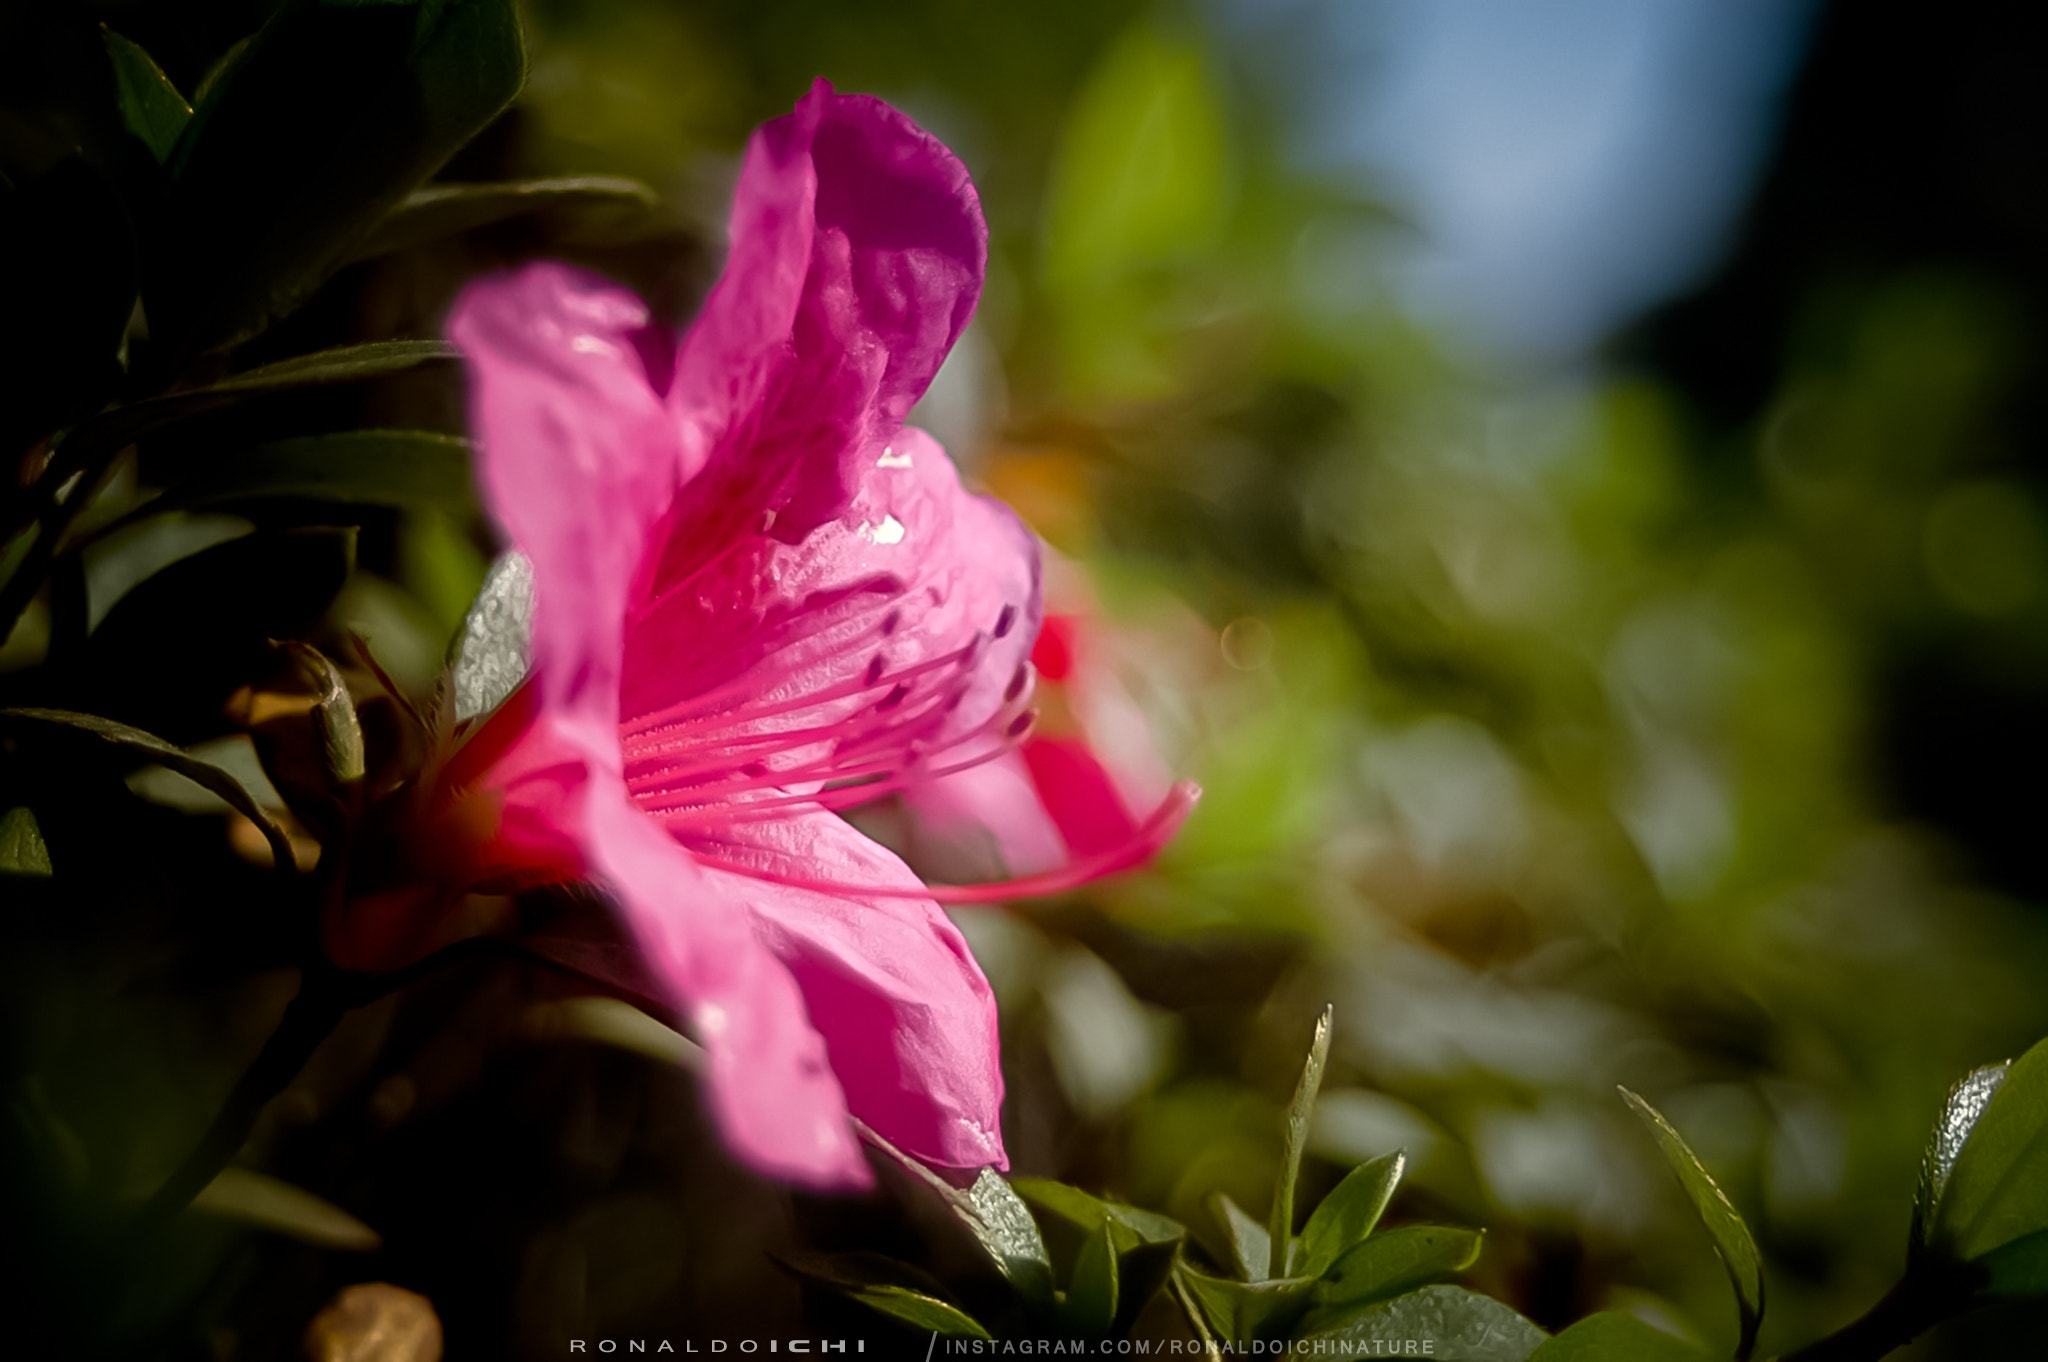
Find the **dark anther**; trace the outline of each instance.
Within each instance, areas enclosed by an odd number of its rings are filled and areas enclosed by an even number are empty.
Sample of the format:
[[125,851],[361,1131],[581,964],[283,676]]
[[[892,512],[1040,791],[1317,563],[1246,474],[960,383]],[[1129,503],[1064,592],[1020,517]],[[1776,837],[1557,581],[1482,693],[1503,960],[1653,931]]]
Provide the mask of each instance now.
[[1028,664],[1019,664],[1005,690],[1004,699],[1006,703],[1013,702],[1021,696],[1029,683],[1030,671]]
[[878,682],[882,674],[884,664],[881,656],[878,652],[871,660],[866,670],[864,684],[868,686],[873,686]]
[[1001,639],[1007,636],[1014,626],[1017,616],[1016,608],[1012,605],[1007,604],[1002,607],[993,629],[993,636],[997,639]]
[[876,706],[877,710],[885,711],[893,708],[900,704],[909,694],[909,686],[899,682]]

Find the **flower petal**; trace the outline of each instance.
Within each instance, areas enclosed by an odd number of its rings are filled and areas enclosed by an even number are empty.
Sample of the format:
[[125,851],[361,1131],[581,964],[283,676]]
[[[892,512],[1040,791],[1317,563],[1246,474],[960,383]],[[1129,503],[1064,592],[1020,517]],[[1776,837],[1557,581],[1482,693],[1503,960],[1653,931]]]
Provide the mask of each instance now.
[[964,491],[945,452],[925,434],[906,428],[866,466],[858,493],[844,514],[793,546],[769,534],[742,535],[688,584],[639,606],[628,634],[623,706],[629,780],[644,806],[672,814],[691,808],[724,813],[736,797],[827,781],[865,779],[865,797],[953,761],[994,754],[1004,725],[1029,697],[1028,653],[1040,613],[1037,542],[1006,507]]
[[[586,809],[589,846],[600,876],[612,890],[655,978],[688,1000],[687,1015],[707,1054],[706,1077],[711,1106],[730,1145],[752,1165],[772,1174],[822,1187],[865,1187],[873,1178],[846,1117],[849,1105],[832,1067],[839,1059],[807,1019],[806,1000],[792,971],[765,947],[722,876],[706,871],[613,787],[594,787]],[[755,899],[773,896],[767,886],[749,886]]]
[[650,320],[644,303],[627,291],[565,266],[547,263],[473,284],[457,299],[448,332],[465,356],[480,482],[490,511],[533,565],[536,600],[532,661],[544,712],[615,720],[628,595],[654,524],[667,508],[678,482],[680,451],[674,426],[652,385],[642,355]]
[[[751,914],[757,933],[801,987],[812,1023],[820,1030],[852,1113],[897,1147],[928,1163],[960,1168],[1006,1167],[999,1122],[1002,1093],[996,1006],[987,982],[957,929],[931,900],[914,896],[919,881],[897,858],[830,813],[816,813],[735,825],[687,843],[703,860],[707,879]],[[778,876],[836,879],[888,887],[902,896],[848,897],[778,882]]]
[[973,186],[958,158],[907,118],[872,96],[838,96],[821,80],[791,114],[763,126],[749,146],[732,220],[733,254],[680,350],[671,398],[682,428],[688,475],[704,469],[652,573],[656,593],[686,579],[735,536],[756,531],[772,512],[772,533],[792,544],[839,513],[860,485],[861,462],[895,435],[909,409],[923,393],[972,313],[985,273],[987,230]]
[[901,796],[910,820],[908,855],[920,872],[930,878],[954,882],[991,881],[1052,871],[1068,858],[1059,829],[1048,813],[1021,754],[1013,752],[985,764],[911,787]]

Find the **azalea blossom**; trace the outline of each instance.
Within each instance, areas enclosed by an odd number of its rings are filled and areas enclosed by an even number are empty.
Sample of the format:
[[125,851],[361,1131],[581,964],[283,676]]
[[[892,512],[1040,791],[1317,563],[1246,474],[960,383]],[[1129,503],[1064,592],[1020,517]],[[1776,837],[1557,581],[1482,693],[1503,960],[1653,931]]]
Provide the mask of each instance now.
[[1039,720],[1019,746],[986,763],[906,790],[902,798],[910,818],[907,836],[915,864],[960,877],[999,878],[1011,894],[1017,879],[1047,881],[1073,878],[1077,867],[1103,875],[1146,861],[1171,837],[1187,809],[1194,787],[1175,781],[1155,742],[1145,713],[1117,672],[1118,630],[1101,616],[1082,568],[1054,557],[1047,563],[1046,612],[1032,652]]
[[[456,728],[404,809],[413,868],[436,885],[489,889],[584,877],[607,889],[651,979],[704,1044],[708,1100],[732,1147],[758,1168],[815,1185],[864,1185],[870,1178],[849,1114],[913,1157],[946,1168],[1003,1167],[996,1013],[987,982],[929,887],[835,811],[1001,758],[1027,733],[1040,599],[1037,542],[1003,505],[965,492],[938,444],[902,423],[969,319],[984,277],[986,230],[969,176],[946,148],[878,99],[836,95],[821,81],[791,114],[765,125],[750,142],[736,196],[727,267],[686,335],[674,339],[628,291],[549,263],[470,286],[448,327],[466,360],[483,498],[532,574],[531,676],[493,711]],[[417,954],[438,926],[419,885],[355,896],[327,931],[330,954],[356,968]]]

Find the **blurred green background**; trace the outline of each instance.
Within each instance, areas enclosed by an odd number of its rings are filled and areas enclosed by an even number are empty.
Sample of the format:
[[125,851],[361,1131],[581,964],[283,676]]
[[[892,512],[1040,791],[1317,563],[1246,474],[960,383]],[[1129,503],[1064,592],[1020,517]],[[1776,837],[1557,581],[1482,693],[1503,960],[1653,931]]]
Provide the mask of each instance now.
[[[994,242],[981,313],[920,413],[975,481],[1010,500],[1093,588],[1101,648],[1171,764],[1207,794],[1156,869],[1061,900],[960,914],[1002,1002],[1014,1167],[1109,1191],[1210,1233],[1209,1192],[1264,1210],[1281,1115],[1315,1011],[1334,1001],[1337,1040],[1306,1177],[1320,1191],[1357,1160],[1405,1145],[1414,1163],[1394,1217],[1487,1226],[1477,1282],[1550,1328],[1614,1304],[1684,1322],[1720,1347],[1735,1335],[1720,1266],[1613,1086],[1644,1092],[1683,1130],[1758,1233],[1771,1275],[1766,1355],[1860,1313],[1898,1273],[1921,1145],[1950,1081],[2048,1034],[2048,878],[2040,852],[2048,735],[2048,522],[2043,522],[2048,161],[2026,114],[2048,34],[2021,6],[1877,3],[1417,5],[532,0],[526,92],[441,178],[608,172],[647,181],[660,205],[630,218],[521,220],[350,268],[245,353],[268,358],[353,339],[432,334],[461,280],[532,255],[565,254],[637,285],[681,323],[715,270],[738,148],[819,75],[901,105],[963,156],[983,194]],[[374,1225],[384,1247],[352,1256],[206,1225],[140,1312],[155,1356],[281,1357],[340,1283],[381,1278],[430,1296],[460,1357],[560,1357],[566,1337],[748,1334],[787,1322],[800,1297],[763,1248],[877,1248],[971,1277],[968,1252],[897,1202],[798,1197],[729,1167],[673,1069],[548,1030],[559,982],[511,964],[474,966],[356,1016],[265,1120],[262,1164]],[[55,876],[7,883],[10,1103],[84,1185],[147,1187],[188,1143],[290,989],[238,853],[143,787],[127,803],[38,806]],[[155,566],[255,529],[361,526],[325,635],[360,629],[401,683],[427,690],[493,546],[459,488],[438,509],[192,513],[106,544],[85,568],[94,617]],[[98,21],[143,44],[184,91],[266,12],[261,4],[16,4],[0,14],[0,169],[21,182],[75,146],[111,157]],[[461,430],[457,381],[434,373],[323,398],[320,420]],[[2048,1342],[2048,1313],[2014,1306],[1939,1329],[1912,1357],[2014,1356]],[[93,1309],[92,1274],[43,1272],[36,1241],[10,1234],[12,1284],[54,1317]],[[141,451],[139,487],[282,415],[260,405]],[[220,740],[212,710],[163,708],[167,737]],[[50,646],[44,610],[0,654],[18,672]]]

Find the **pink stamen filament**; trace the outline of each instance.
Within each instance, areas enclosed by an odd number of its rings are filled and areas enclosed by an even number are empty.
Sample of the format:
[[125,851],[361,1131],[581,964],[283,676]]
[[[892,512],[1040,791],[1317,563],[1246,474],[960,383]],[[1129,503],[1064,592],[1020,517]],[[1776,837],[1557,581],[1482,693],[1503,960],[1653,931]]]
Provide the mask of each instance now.
[[863,885],[791,876],[700,852],[699,846],[725,846],[741,852],[747,849],[709,839],[692,839],[689,846],[693,854],[714,868],[770,883],[845,897],[931,899],[943,904],[975,904],[1061,893],[1089,882],[1142,864],[1169,841],[1199,797],[1200,789],[1191,782],[1177,782],[1156,811],[1121,844],[1050,871],[984,884],[962,885],[933,884],[916,887]]

